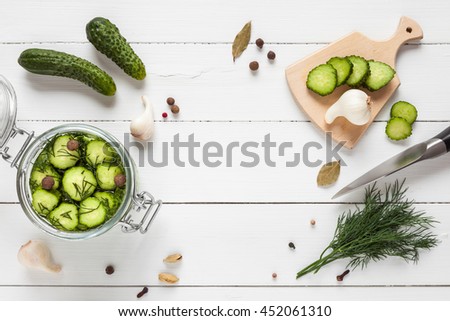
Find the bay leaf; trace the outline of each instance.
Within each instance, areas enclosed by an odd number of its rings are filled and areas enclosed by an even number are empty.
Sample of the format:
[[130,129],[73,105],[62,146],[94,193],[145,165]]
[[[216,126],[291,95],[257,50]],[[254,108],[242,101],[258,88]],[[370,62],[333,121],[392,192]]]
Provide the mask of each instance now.
[[249,23],[246,23],[239,33],[236,36],[233,43],[232,48],[233,62],[236,58],[240,56],[247,47],[249,43],[251,35],[251,21],[247,22]]
[[318,174],[317,179],[317,185],[323,187],[328,186],[336,182],[340,174],[340,161],[334,161],[326,164],[322,166]]

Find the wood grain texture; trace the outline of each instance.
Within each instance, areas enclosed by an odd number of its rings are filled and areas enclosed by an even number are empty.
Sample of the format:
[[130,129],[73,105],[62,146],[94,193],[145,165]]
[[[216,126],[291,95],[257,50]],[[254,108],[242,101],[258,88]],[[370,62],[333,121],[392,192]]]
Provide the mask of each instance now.
[[349,87],[345,85],[338,88],[332,93],[324,97],[319,96],[306,87],[307,78],[310,71],[317,66],[325,63],[332,57],[360,56],[368,60],[375,60],[383,62],[395,69],[397,53],[400,48],[406,41],[422,39],[423,35],[421,27],[413,20],[407,17],[402,17],[395,33],[390,39],[383,41],[375,41],[358,32],[352,33],[330,44],[309,56],[289,66],[286,70],[286,78],[292,94],[295,100],[315,125],[325,133],[329,132],[336,142],[344,142],[344,146],[350,149],[354,148],[387,102],[401,83],[397,74],[385,87],[375,92],[365,90],[370,99],[370,106],[371,116],[369,121],[366,125],[358,126],[351,123],[342,117],[337,119],[331,124],[327,124],[325,120],[326,110],[336,102]]

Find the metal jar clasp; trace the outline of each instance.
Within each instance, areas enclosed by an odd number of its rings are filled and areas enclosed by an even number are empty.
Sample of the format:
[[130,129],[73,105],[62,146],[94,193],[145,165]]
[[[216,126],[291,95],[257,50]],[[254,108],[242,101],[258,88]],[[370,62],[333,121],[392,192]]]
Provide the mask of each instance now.
[[162,203],[161,199],[156,201],[154,197],[148,192],[144,191],[135,195],[133,199],[134,203],[136,212],[139,212],[145,209],[145,213],[142,217],[139,223],[135,223],[132,218],[132,213],[127,213],[119,222],[122,226],[122,231],[127,233],[139,231],[143,234],[146,233],[151,223],[152,223],[160,209]]
[[11,167],[15,167],[18,168],[18,164],[21,157],[27,148],[34,136],[34,132],[32,131],[28,131],[14,126],[11,131],[9,135],[9,138],[6,140],[5,145],[9,140],[13,138],[18,134],[22,135],[26,135],[27,137],[25,141],[18,152],[15,157],[9,154],[9,147],[7,146],[3,146],[0,150],[0,154],[5,161],[9,162]]

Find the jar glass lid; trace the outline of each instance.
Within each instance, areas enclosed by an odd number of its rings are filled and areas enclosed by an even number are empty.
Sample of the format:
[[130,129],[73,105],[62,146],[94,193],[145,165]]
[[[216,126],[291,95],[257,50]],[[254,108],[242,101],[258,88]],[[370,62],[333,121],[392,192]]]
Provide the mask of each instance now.
[[17,102],[15,93],[13,88],[11,84],[7,79],[0,75],[0,148],[2,148],[9,139],[16,120],[17,108]]

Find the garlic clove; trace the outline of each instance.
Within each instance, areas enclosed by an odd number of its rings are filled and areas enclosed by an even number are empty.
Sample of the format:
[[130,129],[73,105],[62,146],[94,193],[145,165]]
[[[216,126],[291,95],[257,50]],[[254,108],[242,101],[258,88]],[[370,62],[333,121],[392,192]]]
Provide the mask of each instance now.
[[153,135],[154,131],[154,124],[153,107],[149,100],[148,100],[147,96],[142,96],[142,101],[145,108],[144,112],[139,116],[132,120],[130,127],[130,131],[133,136],[138,139],[142,140],[146,140],[150,139]]
[[48,272],[56,273],[61,271],[61,266],[56,264],[52,261],[51,254],[49,248],[42,241],[36,240],[31,240],[21,246],[17,256],[20,263],[26,267],[30,268],[37,269]]
[[336,118],[340,117],[344,117],[350,122],[354,124],[359,126],[364,125],[368,123],[371,117],[370,102],[370,98],[364,91],[357,89],[350,89],[342,94],[340,98],[329,108],[325,114],[325,120],[327,124],[331,124]]

